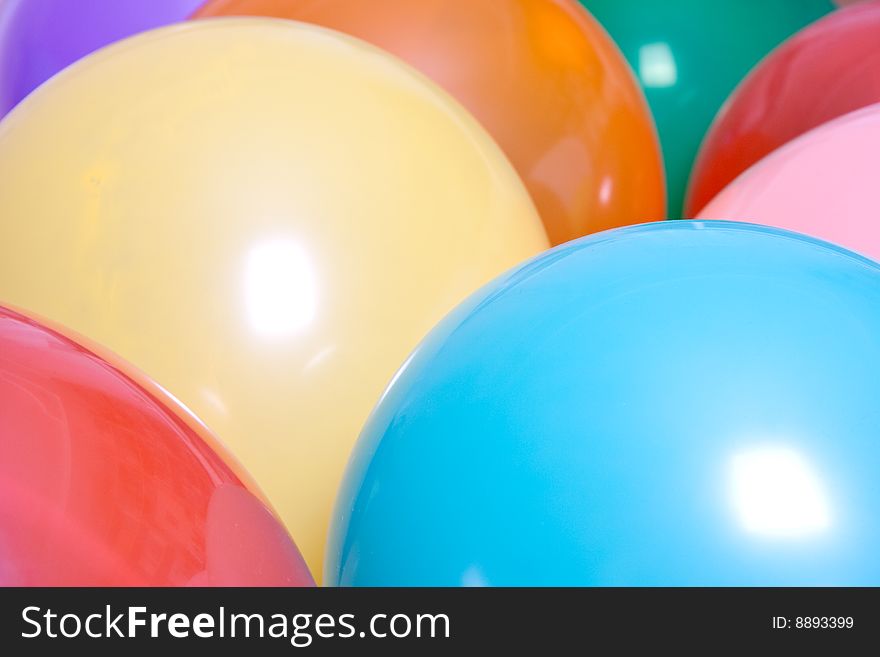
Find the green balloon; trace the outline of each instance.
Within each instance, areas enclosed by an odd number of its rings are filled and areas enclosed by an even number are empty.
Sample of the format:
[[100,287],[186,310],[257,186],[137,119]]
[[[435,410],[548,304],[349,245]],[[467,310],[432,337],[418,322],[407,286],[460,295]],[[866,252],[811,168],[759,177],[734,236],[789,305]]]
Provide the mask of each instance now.
[[763,56],[796,31],[835,8],[833,0],[580,0],[613,37],[636,73],[654,115],[663,149],[667,180],[669,218],[681,218],[687,181],[700,143],[716,113],[737,84]]

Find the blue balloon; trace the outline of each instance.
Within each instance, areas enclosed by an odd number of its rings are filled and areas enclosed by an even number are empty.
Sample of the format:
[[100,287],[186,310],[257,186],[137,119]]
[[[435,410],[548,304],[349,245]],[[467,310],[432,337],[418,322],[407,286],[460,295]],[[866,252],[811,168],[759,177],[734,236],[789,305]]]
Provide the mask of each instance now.
[[423,342],[395,378],[364,429],[340,491],[327,553],[326,582],[345,585],[879,585],[880,573],[880,265],[835,246],[789,232],[747,224],[679,221],[652,224],[601,233],[551,250],[490,284],[451,314]]

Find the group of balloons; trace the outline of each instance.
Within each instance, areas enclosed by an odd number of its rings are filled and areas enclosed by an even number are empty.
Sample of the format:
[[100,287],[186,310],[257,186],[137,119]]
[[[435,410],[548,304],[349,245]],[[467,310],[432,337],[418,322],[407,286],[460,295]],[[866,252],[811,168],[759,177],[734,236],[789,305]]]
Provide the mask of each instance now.
[[0,312],[0,584],[35,585],[596,585],[878,585],[880,578],[880,263],[880,0],[840,8],[829,0],[19,0],[0,0]]

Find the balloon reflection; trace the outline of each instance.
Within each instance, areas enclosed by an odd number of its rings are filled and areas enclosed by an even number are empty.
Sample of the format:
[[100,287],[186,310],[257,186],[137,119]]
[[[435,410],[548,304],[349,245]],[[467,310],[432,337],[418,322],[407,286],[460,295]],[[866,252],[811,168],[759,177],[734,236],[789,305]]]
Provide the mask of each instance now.
[[606,205],[611,199],[613,188],[613,178],[606,176],[602,181],[599,190],[599,200],[602,205]]
[[668,44],[663,42],[645,44],[639,48],[639,76],[644,86],[655,88],[671,87],[675,85],[678,79],[678,73],[674,56]]
[[473,588],[486,587],[490,585],[478,565],[473,565],[465,570],[462,576],[461,586]]
[[245,289],[247,316],[252,328],[259,334],[266,337],[287,337],[304,328],[312,322],[315,316],[317,301],[317,293],[314,273],[305,250],[296,241],[288,239],[272,239],[252,247],[247,258],[245,276]]
[[748,448],[735,455],[730,464],[730,496],[736,513],[742,526],[750,533],[773,538],[796,538],[818,534],[827,529],[831,521],[831,512],[824,484],[811,464],[802,453],[787,446],[770,444]]

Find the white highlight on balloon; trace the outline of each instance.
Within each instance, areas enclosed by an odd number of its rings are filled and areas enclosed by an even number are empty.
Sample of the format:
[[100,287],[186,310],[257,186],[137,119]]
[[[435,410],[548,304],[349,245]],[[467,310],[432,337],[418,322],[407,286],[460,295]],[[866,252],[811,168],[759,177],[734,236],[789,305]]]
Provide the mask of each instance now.
[[821,533],[831,524],[830,508],[824,486],[809,462],[798,452],[786,446],[776,445],[764,445],[747,449],[733,457],[730,469],[730,492],[735,511],[743,527],[751,533],[777,538],[797,538]]
[[317,306],[317,293],[315,276],[307,253],[294,239],[271,239],[256,245],[249,251],[245,267],[244,282],[247,317],[253,329],[261,335],[272,338],[287,337],[304,328],[314,320]]
[[462,574],[461,587],[486,587],[489,585],[480,568],[475,565],[470,565]]
[[642,45],[639,50],[639,75],[645,87],[660,88],[669,87],[675,85],[677,81],[677,68],[674,56],[668,44],[663,41]]
[[607,176],[602,179],[599,189],[599,200],[602,205],[606,205],[610,202],[613,189],[613,179],[609,176]]

